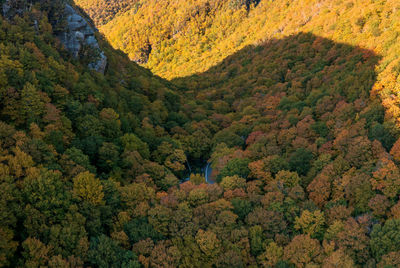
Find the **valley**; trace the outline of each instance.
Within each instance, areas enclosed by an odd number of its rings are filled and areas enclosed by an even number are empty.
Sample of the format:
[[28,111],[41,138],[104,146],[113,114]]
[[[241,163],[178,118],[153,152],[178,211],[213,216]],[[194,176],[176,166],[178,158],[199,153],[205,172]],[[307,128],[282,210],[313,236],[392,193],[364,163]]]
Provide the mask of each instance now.
[[295,0],[215,0],[112,0],[1,0],[0,8],[0,267],[396,267],[400,265],[400,44],[400,2],[393,0]]

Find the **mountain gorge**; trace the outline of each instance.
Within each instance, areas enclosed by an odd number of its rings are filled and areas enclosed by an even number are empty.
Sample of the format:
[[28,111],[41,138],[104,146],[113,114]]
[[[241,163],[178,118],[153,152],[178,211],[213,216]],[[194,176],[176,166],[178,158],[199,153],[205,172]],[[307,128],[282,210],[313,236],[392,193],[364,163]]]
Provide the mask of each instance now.
[[[400,3],[393,0],[297,0],[215,0],[123,0],[119,1],[89,0],[2,0],[0,23],[0,267],[396,267],[400,265],[400,109],[398,92]],[[204,178],[204,166],[212,174]]]

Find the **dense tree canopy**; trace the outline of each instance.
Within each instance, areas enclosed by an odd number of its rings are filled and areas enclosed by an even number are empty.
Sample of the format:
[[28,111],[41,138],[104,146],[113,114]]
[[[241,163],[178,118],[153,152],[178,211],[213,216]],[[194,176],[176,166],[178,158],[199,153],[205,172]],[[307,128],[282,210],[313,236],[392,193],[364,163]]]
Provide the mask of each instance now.
[[65,21],[58,18],[65,2],[44,0],[28,1],[13,1],[11,16],[0,16],[0,266],[11,267],[270,267],[393,267],[400,265],[400,139],[397,79],[399,70],[397,32],[400,5],[395,1],[283,1],[194,0],[190,1],[76,1],[93,19],[114,45],[124,49],[132,59],[144,63],[156,73],[168,78],[186,76],[167,81],[134,63],[123,53],[115,50],[96,32],[97,37],[109,61],[105,75],[89,69],[84,59],[73,58],[61,45],[55,34],[65,27]]

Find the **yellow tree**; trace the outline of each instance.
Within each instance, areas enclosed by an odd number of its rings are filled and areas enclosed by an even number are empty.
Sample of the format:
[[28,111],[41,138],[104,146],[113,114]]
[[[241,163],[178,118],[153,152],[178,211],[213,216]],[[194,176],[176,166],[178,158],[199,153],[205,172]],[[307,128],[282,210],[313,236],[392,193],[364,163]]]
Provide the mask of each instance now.
[[274,267],[283,257],[283,248],[279,246],[274,242],[270,242],[266,247],[266,248],[265,252],[258,257],[258,260],[263,267]]
[[302,232],[311,236],[313,236],[317,234],[322,231],[325,222],[324,213],[318,210],[312,212],[308,210],[304,210],[301,215],[300,217],[296,217],[295,222],[295,228],[298,230],[302,230]]
[[92,174],[86,171],[79,174],[73,179],[74,184],[73,187],[73,194],[79,199],[90,203],[96,205],[102,204],[104,195],[103,191],[103,187],[99,179],[98,179]]
[[205,183],[205,177],[200,174],[191,174],[190,177],[190,181],[195,184],[198,185],[204,183]]
[[308,235],[299,235],[294,237],[292,241],[284,248],[284,258],[292,263],[297,267],[305,267],[310,264],[319,265],[321,261],[322,257],[322,248],[318,240],[312,238]]
[[221,242],[217,237],[216,234],[211,231],[205,231],[201,229],[197,233],[196,237],[196,241],[198,245],[204,254],[209,257],[216,256],[220,252]]

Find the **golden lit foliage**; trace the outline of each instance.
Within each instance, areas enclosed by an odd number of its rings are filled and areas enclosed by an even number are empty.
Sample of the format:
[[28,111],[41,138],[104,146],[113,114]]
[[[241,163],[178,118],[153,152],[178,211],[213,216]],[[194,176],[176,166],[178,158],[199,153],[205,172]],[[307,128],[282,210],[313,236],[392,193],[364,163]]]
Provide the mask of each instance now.
[[102,186],[99,179],[96,179],[94,175],[87,172],[78,174],[73,180],[74,184],[73,192],[76,197],[93,204],[98,205],[102,203],[104,195]]

